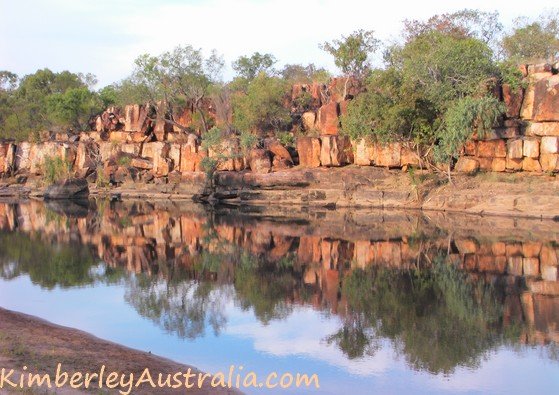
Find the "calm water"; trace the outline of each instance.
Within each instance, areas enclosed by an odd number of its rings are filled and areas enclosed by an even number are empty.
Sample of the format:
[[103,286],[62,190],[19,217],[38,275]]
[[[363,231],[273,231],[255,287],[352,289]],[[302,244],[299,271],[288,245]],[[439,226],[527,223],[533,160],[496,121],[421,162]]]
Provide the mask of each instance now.
[[351,394],[442,393],[557,393],[559,389],[559,307],[558,284],[559,223],[551,222],[394,212],[272,211],[247,213],[225,208],[210,212],[191,204],[131,202],[91,202],[89,207],[70,204],[50,205],[34,202],[19,204],[0,204],[0,306],[83,330],[105,339],[193,365],[209,372],[226,371],[232,363],[264,375],[272,371],[319,374],[321,390],[292,390],[297,393]]

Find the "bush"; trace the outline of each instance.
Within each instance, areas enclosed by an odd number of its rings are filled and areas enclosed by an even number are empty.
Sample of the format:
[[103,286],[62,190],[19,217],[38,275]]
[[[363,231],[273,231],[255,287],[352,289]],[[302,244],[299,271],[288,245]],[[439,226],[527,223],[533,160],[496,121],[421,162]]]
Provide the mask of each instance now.
[[69,178],[71,170],[71,164],[59,157],[54,157],[46,156],[44,164],[44,177],[46,181],[50,184],[52,184],[63,180]]

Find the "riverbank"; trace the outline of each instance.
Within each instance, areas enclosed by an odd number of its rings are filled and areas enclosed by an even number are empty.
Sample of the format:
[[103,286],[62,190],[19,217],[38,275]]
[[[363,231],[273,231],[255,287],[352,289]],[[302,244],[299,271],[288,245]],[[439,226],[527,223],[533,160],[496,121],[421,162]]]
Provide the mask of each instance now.
[[[125,183],[115,187],[100,188],[90,183],[90,193],[94,196],[109,196],[126,198],[189,200],[201,200],[212,203],[225,203],[238,206],[270,206],[281,205],[307,207],[347,208],[384,208],[415,209],[428,211],[461,212],[470,214],[553,219],[559,219],[559,181],[554,175],[521,173],[479,173],[475,175],[454,174],[451,184],[447,181],[446,176],[417,170],[413,173],[372,167],[351,166],[336,168],[319,168],[311,169],[298,167],[268,174],[260,174],[252,172],[219,172],[215,175],[214,186],[210,191],[204,172],[168,178],[166,183]],[[0,182],[0,198],[42,198],[46,187],[40,178],[29,178],[25,184],[18,184],[15,179]]]
[[[98,372],[103,364],[108,372],[134,373],[134,377],[139,377],[144,369],[148,368],[157,381],[158,372],[164,373],[185,372],[190,368],[194,374],[200,371],[195,368],[153,355],[148,351],[139,351],[97,338],[87,333],[74,329],[53,324],[35,317],[0,308],[0,365],[8,370],[12,368],[21,372],[24,366],[28,367],[27,372],[49,373],[54,377],[58,363],[62,363],[62,368],[67,372]],[[161,394],[184,393],[184,388],[175,390],[166,388],[155,390],[147,384],[132,392],[136,394]],[[194,394],[237,394],[237,391],[212,388],[207,384],[201,389],[190,388],[188,392]],[[67,394],[82,393],[68,387],[61,390],[52,391],[52,393]],[[13,393],[8,388],[0,389],[0,394]],[[25,393],[46,393],[44,388]],[[100,392],[96,389],[96,393],[118,393],[117,390]],[[15,372],[13,382],[18,382],[19,374]],[[92,387],[96,388],[98,383],[92,380]]]

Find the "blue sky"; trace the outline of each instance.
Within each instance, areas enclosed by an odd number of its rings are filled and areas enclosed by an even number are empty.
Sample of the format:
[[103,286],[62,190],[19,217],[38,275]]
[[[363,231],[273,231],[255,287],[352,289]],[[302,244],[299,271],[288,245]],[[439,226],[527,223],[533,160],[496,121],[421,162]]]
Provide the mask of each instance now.
[[[379,38],[386,40],[394,39],[400,30],[404,19],[422,19],[437,13],[473,8],[489,11],[498,10],[504,23],[509,25],[514,18],[522,15],[533,17],[557,5],[556,0],[533,0],[528,3],[515,0],[382,1],[344,0],[162,0],[155,1],[141,0],[49,0],[43,1],[21,0],[0,0],[0,70],[5,69],[24,75],[46,66],[56,71],[91,72],[98,76],[100,87],[126,77],[133,69],[133,60],[142,53],[160,53],[181,44],[189,44],[210,51],[213,47],[224,56],[228,64],[238,56],[256,51],[274,53],[280,64],[313,62],[335,71],[332,59],[318,48],[318,43],[335,38],[361,28],[375,30]],[[225,74],[226,78],[231,76],[230,67]]]

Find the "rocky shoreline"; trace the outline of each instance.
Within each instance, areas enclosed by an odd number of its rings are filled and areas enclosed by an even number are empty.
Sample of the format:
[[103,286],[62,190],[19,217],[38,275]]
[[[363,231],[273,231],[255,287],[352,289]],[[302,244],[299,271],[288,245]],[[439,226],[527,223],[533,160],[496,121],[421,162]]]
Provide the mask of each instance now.
[[[90,184],[90,195],[118,199],[148,199],[193,200],[213,204],[225,204],[237,206],[289,206],[334,208],[389,208],[466,213],[470,214],[536,218],[559,220],[559,182],[555,177],[543,174],[538,175],[486,173],[474,176],[456,175],[449,185],[444,176],[418,172],[413,175],[404,172],[370,167],[346,166],[341,168],[322,168],[310,169],[298,167],[278,172],[263,174],[248,172],[219,172],[215,175],[213,188],[209,190],[205,173],[193,173],[189,177],[182,176],[163,184],[145,184],[127,183],[111,188],[100,188]],[[0,184],[0,199],[19,200],[29,198],[43,199],[46,188],[33,180],[28,180],[27,184],[5,183]]]

